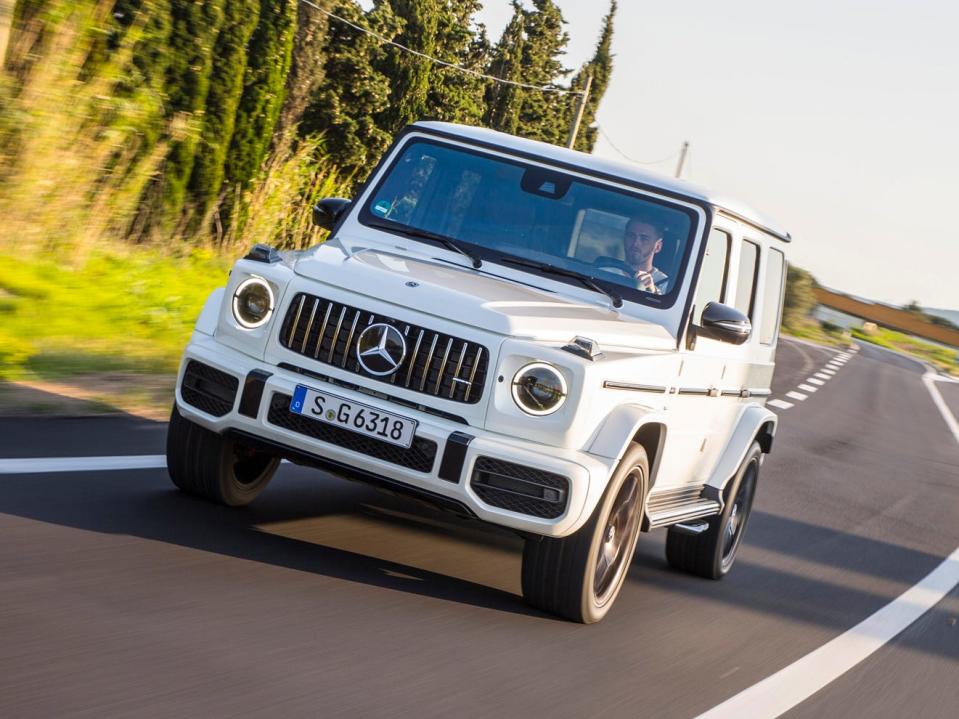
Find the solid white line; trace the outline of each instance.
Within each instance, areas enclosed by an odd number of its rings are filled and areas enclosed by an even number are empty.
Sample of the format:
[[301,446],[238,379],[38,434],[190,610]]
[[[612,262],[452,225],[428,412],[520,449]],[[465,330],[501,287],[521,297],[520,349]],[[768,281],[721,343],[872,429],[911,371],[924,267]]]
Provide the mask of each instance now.
[[793,403],[792,403],[777,399],[772,399],[767,402],[767,404],[780,409],[787,409],[793,407]]
[[825,381],[821,379],[818,379],[814,377],[809,377],[811,378],[807,378],[806,382],[816,385],[821,386],[825,385]]
[[140,469],[157,469],[166,467],[166,455],[133,455],[131,456],[82,457],[34,458],[14,459],[0,459],[0,474],[62,473],[69,472],[104,471]]
[[[757,719],[773,719],[795,707],[864,660],[912,624],[949,594],[959,583],[959,546],[929,574],[894,600],[849,630],[779,671],[702,714],[698,719],[720,719],[746,717]],[[922,380],[958,445],[959,443],[959,424],[936,387],[937,376],[930,370],[923,375]]]
[[818,388],[807,384],[798,384],[798,389],[802,390],[808,393],[812,393],[816,392]]
[[807,399],[807,395],[801,393],[796,391],[790,391],[786,393],[786,397],[796,400],[803,401]]
[[753,719],[772,719],[793,708],[865,659],[913,623],[950,593],[959,583],[959,547],[932,572],[893,601],[851,629],[781,670],[700,715],[699,719],[718,719],[746,717]]

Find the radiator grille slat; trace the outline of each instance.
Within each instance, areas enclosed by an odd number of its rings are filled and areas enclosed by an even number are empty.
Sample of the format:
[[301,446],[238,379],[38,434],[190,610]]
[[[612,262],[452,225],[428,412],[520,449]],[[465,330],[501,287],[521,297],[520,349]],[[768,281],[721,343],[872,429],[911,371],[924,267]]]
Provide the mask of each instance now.
[[[279,336],[281,345],[291,351],[322,363],[332,365],[379,382],[395,384],[416,391],[463,403],[476,403],[482,398],[488,367],[488,354],[482,345],[403,322],[362,309],[304,293],[298,293],[289,304]],[[391,324],[401,331],[407,342],[407,355],[397,371],[388,377],[368,374],[360,365],[356,356],[356,348],[363,330],[373,323]]]

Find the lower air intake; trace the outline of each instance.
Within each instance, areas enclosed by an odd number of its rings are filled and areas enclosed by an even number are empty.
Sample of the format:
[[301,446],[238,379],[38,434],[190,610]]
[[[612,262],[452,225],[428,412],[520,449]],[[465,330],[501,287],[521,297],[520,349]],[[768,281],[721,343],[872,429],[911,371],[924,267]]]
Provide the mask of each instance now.
[[208,414],[218,417],[226,415],[233,407],[239,384],[237,377],[194,360],[190,360],[185,371],[181,384],[180,391],[181,396],[186,403]]
[[564,476],[534,468],[488,457],[482,456],[475,461],[470,485],[479,498],[488,505],[519,513],[547,519],[557,518],[565,512],[569,491],[569,480]]

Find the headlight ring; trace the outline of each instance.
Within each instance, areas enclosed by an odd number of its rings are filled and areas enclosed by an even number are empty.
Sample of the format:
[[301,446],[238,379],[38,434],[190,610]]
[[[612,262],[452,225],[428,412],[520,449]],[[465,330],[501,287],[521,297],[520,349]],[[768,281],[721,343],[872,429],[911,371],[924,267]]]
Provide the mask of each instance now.
[[266,281],[258,277],[250,277],[242,282],[235,290],[232,304],[234,317],[241,326],[247,329],[254,329],[262,326],[268,322],[274,310],[274,296],[272,288]]
[[568,392],[566,380],[561,372],[553,366],[544,362],[533,362],[519,369],[513,377],[511,391],[514,401],[521,410],[533,416],[544,416],[556,412],[565,402]]

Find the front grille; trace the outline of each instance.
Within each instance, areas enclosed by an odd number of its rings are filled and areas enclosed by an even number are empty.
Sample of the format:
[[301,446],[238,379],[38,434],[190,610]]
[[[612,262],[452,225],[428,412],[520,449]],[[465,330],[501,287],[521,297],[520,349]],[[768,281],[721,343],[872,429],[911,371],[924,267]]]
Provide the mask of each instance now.
[[279,393],[273,393],[268,414],[268,421],[272,424],[292,431],[391,463],[428,474],[432,469],[437,451],[436,442],[416,436],[409,448],[404,448],[333,425],[311,419],[289,411],[291,396]]
[[470,486],[484,502],[492,506],[542,518],[551,519],[561,516],[565,510],[569,491],[569,480],[564,476],[534,468],[480,455],[475,462]]
[[181,396],[185,402],[210,415],[219,417],[227,414],[233,406],[239,382],[237,377],[191,359],[187,365],[180,387]]
[[[289,306],[280,331],[280,342],[285,348],[319,362],[338,367],[374,380],[454,401],[473,404],[481,399],[487,372],[489,353],[482,345],[305,293],[297,293]],[[394,326],[404,335],[407,347],[406,356],[395,372],[387,377],[370,374],[360,365],[355,351],[362,330],[373,323],[384,323]]]

